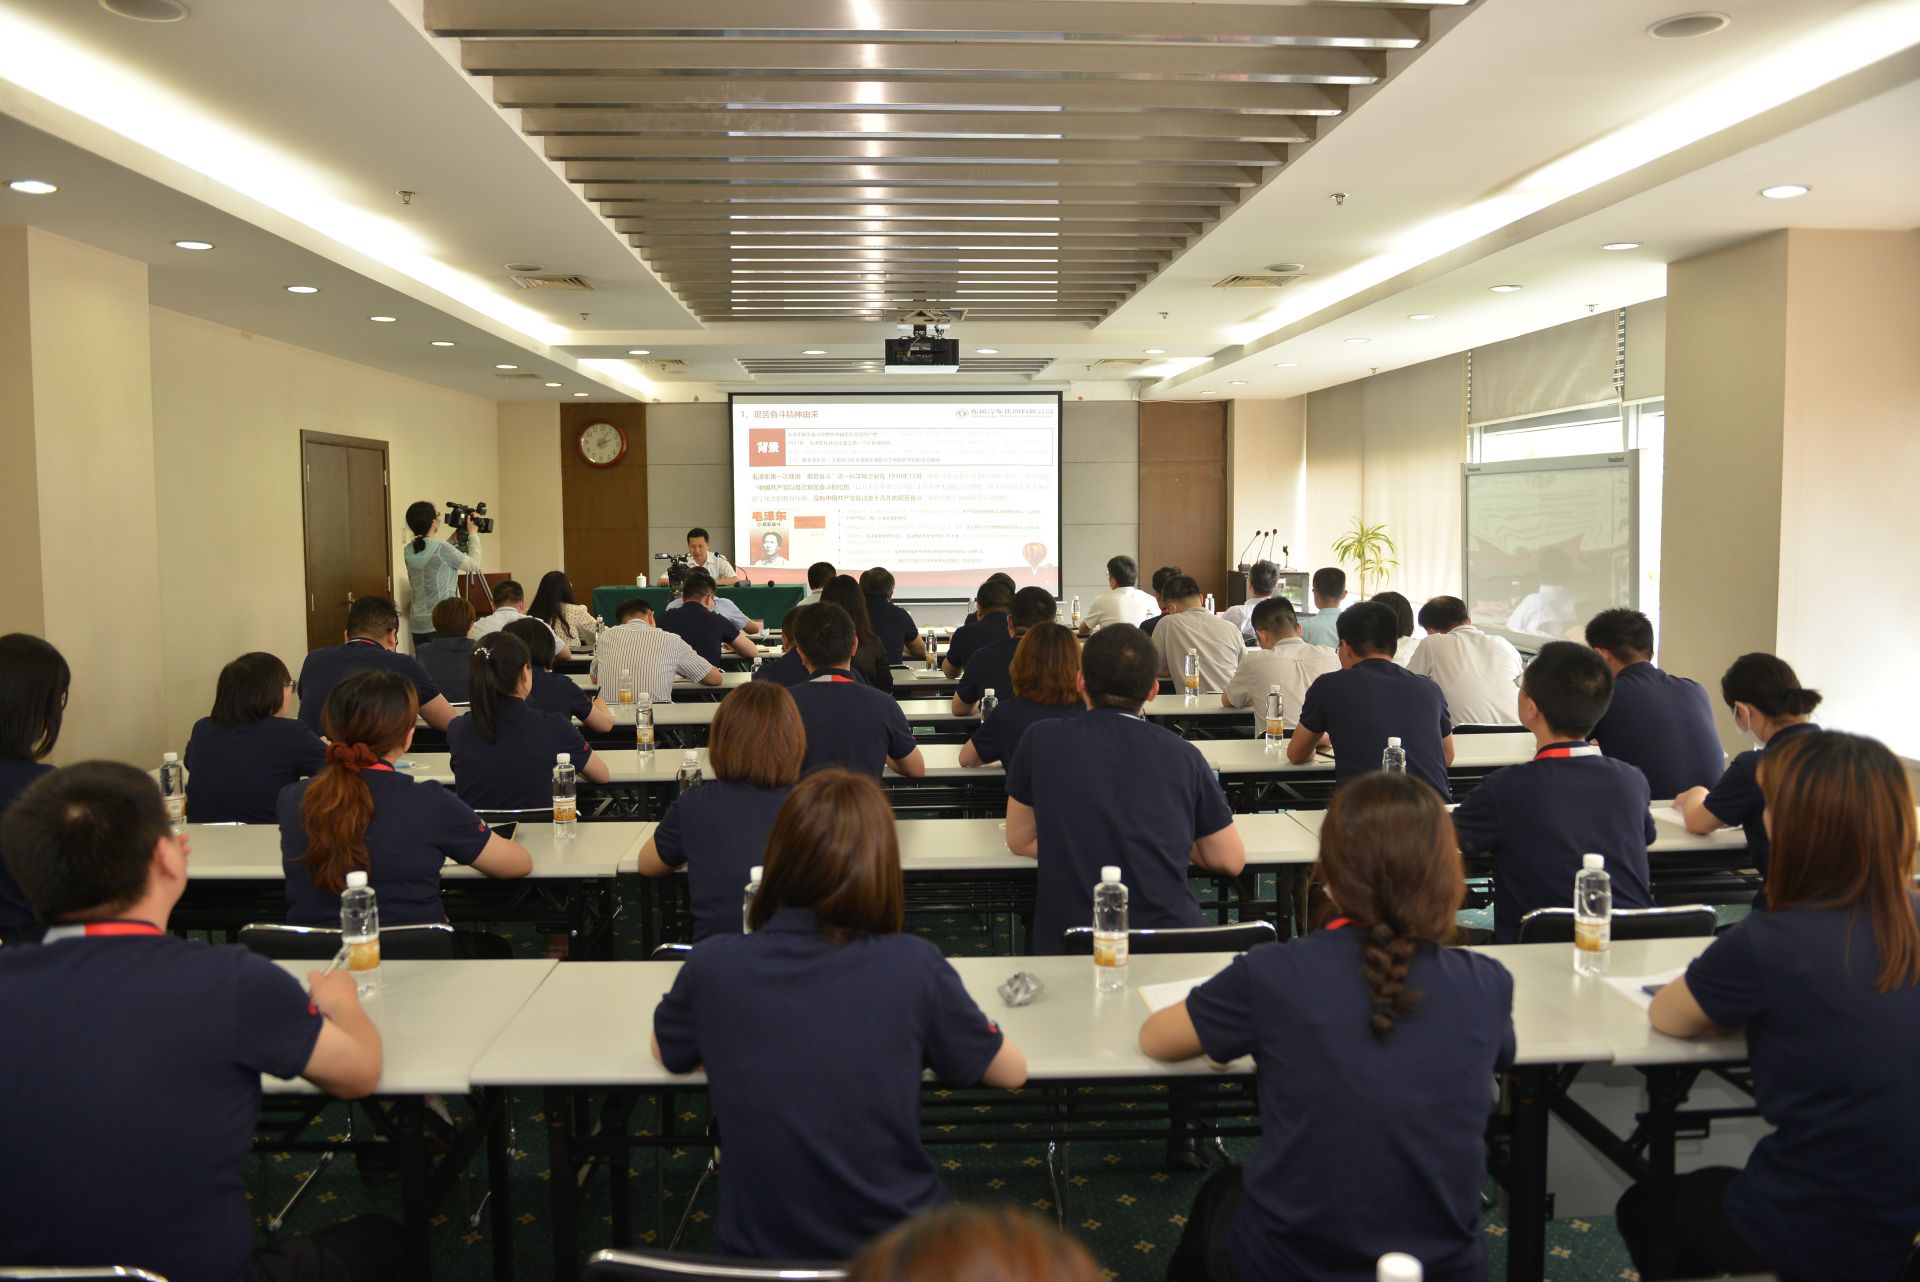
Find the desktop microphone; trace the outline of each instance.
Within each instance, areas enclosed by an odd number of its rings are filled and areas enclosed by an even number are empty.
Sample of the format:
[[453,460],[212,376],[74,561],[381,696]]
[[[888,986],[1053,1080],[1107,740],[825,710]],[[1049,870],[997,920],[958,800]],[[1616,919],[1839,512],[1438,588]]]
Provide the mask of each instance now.
[[1249,564],[1246,558],[1246,554],[1266,531],[1256,529],[1248,544],[1244,547],[1237,566],[1238,570],[1243,573],[1248,569]]

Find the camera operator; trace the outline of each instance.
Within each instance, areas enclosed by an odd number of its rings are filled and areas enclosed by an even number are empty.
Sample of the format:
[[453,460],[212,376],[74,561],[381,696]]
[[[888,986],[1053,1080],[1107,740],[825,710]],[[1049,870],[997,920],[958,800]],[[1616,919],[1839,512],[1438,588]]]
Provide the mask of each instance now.
[[[695,526],[687,532],[689,569],[703,571],[713,580],[716,586],[731,586],[739,582],[737,571],[724,556],[711,550],[708,530]],[[664,586],[673,584],[672,567],[658,577],[658,583]]]
[[429,501],[416,501],[407,508],[404,520],[415,537],[403,546],[403,557],[411,588],[409,619],[415,648],[436,638],[432,626],[433,609],[444,599],[459,596],[458,575],[482,573],[474,517],[470,512],[462,528],[445,540],[430,537],[442,527],[437,507]]

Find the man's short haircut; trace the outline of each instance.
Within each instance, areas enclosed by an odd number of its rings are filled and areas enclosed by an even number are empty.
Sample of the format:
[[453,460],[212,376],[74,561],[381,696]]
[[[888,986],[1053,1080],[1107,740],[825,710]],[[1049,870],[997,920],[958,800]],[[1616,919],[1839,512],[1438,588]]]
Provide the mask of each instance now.
[[797,604],[784,613],[780,626],[780,631],[783,637],[790,637],[795,626],[800,612],[809,607],[803,604]]
[[636,595],[622,600],[616,608],[615,615],[615,625],[623,624],[636,617],[643,616],[651,618],[654,612],[651,602],[645,597]]
[[1363,656],[1377,655],[1390,657],[1396,652],[1399,633],[1394,611],[1386,605],[1375,601],[1365,601],[1341,611],[1336,623],[1338,639],[1346,643],[1355,654]]
[[1297,615],[1291,602],[1283,596],[1269,596],[1254,607],[1250,618],[1254,629],[1278,636],[1290,635],[1299,631]]
[[1183,574],[1178,574],[1166,580],[1161,590],[1162,598],[1169,602],[1181,602],[1200,598],[1202,594],[1201,587],[1194,577]]
[[1108,560],[1106,567],[1109,578],[1120,587],[1132,587],[1137,586],[1139,574],[1136,560],[1132,557],[1124,555],[1116,555]]
[[1344,571],[1338,567],[1324,567],[1315,571],[1312,577],[1312,590],[1316,598],[1329,599],[1338,599],[1346,590],[1346,576]]
[[374,595],[356,598],[348,610],[346,628],[347,636],[380,639],[397,630],[399,625],[399,615],[396,605],[390,597]]
[[1426,601],[1418,610],[1417,621],[1420,627],[1429,632],[1445,632],[1470,623],[1470,614],[1465,602],[1461,598],[1450,596],[1435,596]]
[[523,586],[516,580],[504,579],[493,590],[493,600],[496,608],[525,604],[525,594]]
[[216,723],[231,726],[245,726],[279,714],[287,688],[292,680],[285,663],[270,652],[249,652],[226,664],[218,677],[211,717]]
[[1280,568],[1269,560],[1262,559],[1253,564],[1249,572],[1250,589],[1257,595],[1268,596],[1273,593],[1278,584]]
[[1138,710],[1155,688],[1159,679],[1160,657],[1151,637],[1137,627],[1129,624],[1112,624],[1097,631],[1082,646],[1082,669],[1087,695],[1094,706]]
[[885,568],[876,566],[862,573],[859,579],[859,587],[865,596],[890,599],[895,591],[896,583],[895,576]]
[[19,795],[0,826],[0,843],[8,868],[41,921],[51,923],[81,915],[105,918],[134,904],[145,891],[155,844],[172,830],[156,783],[141,770],[121,762],[89,761],[47,773]]
[[1004,584],[1010,592],[1016,590],[1018,586],[1010,574],[1003,572],[995,572],[989,576],[988,581]]
[[814,668],[844,668],[854,655],[855,627],[852,617],[838,605],[822,602],[807,607],[794,625],[795,643],[804,660]]
[[537,671],[551,671],[557,650],[554,635],[548,625],[535,618],[523,618],[508,623],[502,631],[521,640],[527,647],[531,662]]
[[702,527],[694,527],[687,530],[686,539],[690,543],[693,539],[697,538],[711,542],[710,536],[707,530]]
[[1150,580],[1150,586],[1157,595],[1163,595],[1163,589],[1168,581],[1185,573],[1181,567],[1173,565],[1163,565],[1154,572]]
[[681,594],[683,600],[702,599],[717,592],[717,585],[713,576],[704,570],[694,569],[688,572],[683,581]]
[[1625,608],[1611,608],[1596,615],[1586,624],[1585,637],[1588,645],[1597,649],[1606,649],[1621,661],[1650,660],[1654,650],[1654,635],[1652,621],[1642,612]]
[[1015,596],[1015,590],[1011,582],[1003,582],[998,579],[990,578],[983,583],[976,595],[976,604],[987,613],[1007,611],[1011,609]]
[[1043,588],[1027,587],[1014,594],[1010,611],[1010,623],[1015,630],[1024,630],[1039,623],[1056,621],[1058,613],[1057,599]]
[[466,636],[474,621],[474,612],[470,603],[461,596],[449,596],[436,603],[431,613],[431,626],[436,637],[461,638]]
[[1538,707],[1549,728],[1575,739],[1584,740],[1605,714],[1612,700],[1614,679],[1606,660],[1594,650],[1566,640],[1545,643],[1522,674],[1521,689]]
[[833,563],[822,560],[810,564],[807,573],[808,588],[818,591],[838,575]]

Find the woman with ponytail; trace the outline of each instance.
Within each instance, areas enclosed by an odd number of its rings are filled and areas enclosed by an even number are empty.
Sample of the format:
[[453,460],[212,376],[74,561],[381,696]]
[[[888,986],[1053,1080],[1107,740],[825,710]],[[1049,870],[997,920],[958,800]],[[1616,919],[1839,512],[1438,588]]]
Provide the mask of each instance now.
[[447,737],[457,794],[470,805],[486,810],[531,810],[552,804],[552,773],[559,755],[567,755],[581,780],[604,784],[611,776],[606,762],[588,748],[580,732],[565,714],[540,711],[526,702],[533,683],[530,649],[522,639],[503,630],[483,636],[475,644],[469,662],[470,711],[448,725]]
[[1419,1257],[1429,1282],[1485,1282],[1487,1267],[1479,1219],[1491,1081],[1513,1061],[1512,976],[1489,958],[1449,948],[1464,893],[1462,861],[1440,796],[1413,776],[1374,772],[1336,790],[1322,829],[1317,870],[1335,914],[1321,930],[1292,942],[1255,947],[1177,1004],[1151,1015],[1140,1031],[1140,1049],[1157,1060],[1254,1058],[1263,1138],[1244,1168],[1225,1167],[1202,1187],[1168,1274],[1187,1282],[1372,1282],[1378,1257],[1391,1249]]
[[1691,832],[1704,835],[1723,827],[1743,826],[1753,866],[1765,877],[1769,868],[1770,844],[1758,776],[1764,750],[1799,737],[1821,733],[1808,719],[1823,699],[1819,692],[1802,688],[1793,668],[1777,656],[1757,652],[1739,656],[1722,677],[1721,690],[1739,731],[1752,737],[1759,746],[1737,754],[1713,788],[1694,787],[1676,796],[1673,802]]
[[313,778],[286,786],[277,804],[290,924],[331,926],[339,923],[339,897],[349,871],[366,871],[377,895],[384,926],[445,922],[439,891],[442,865],[450,859],[491,877],[516,878],[531,872],[531,857],[523,847],[492,832],[472,809],[437,782],[415,780],[392,767],[412,743],[418,704],[412,684],[399,673],[367,668],[335,684],[324,706],[324,723],[329,741],[325,765]]
[[458,575],[482,573],[478,545],[471,522],[445,541],[431,537],[441,526],[437,508],[430,501],[414,501],[406,510],[405,521],[413,536],[403,546],[403,559],[411,585],[410,626],[415,648],[436,638],[432,619],[434,607],[442,600],[458,595]]

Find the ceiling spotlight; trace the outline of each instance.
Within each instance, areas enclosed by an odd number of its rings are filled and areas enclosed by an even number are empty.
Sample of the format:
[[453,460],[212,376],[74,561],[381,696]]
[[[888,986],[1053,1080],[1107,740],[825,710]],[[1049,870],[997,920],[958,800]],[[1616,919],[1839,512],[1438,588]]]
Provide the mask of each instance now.
[[550,388],[558,388],[562,386],[561,382],[553,381],[544,382],[544,386]]
[[1211,397],[1218,396],[1220,393],[1216,391],[1203,391],[1199,394],[1204,397]]
[[215,247],[212,242],[201,240],[177,240],[172,244],[177,248],[190,251],[207,251]]
[[1409,320],[1418,322],[1431,320],[1436,318],[1436,314],[1428,313],[1417,313],[1408,315]]
[[377,323],[395,323],[398,318],[386,315],[371,315],[368,320]]
[[1490,292],[1501,293],[1506,293],[1519,292],[1523,287],[1518,285],[1508,284],[1501,284],[1490,287]]
[[494,366],[497,370],[508,371],[517,370],[518,366],[514,364],[506,363],[498,363]]
[[1600,249],[1604,251],[1617,252],[1634,250],[1641,247],[1641,242],[1625,241],[1617,241],[1601,244]]
[[1369,343],[1370,339],[1366,337],[1349,337],[1343,341],[1350,345],[1357,345]]
[[153,23],[168,23],[180,21],[189,16],[185,5],[176,0],[100,0],[102,8],[115,15],[137,21]]
[[287,292],[298,295],[312,295],[320,292],[319,288],[309,285],[290,285],[285,287]]
[[1165,355],[1166,349],[1154,347],[1152,348],[1143,349],[1143,354],[1151,356]]
[[1304,272],[1304,265],[1296,262],[1280,262],[1266,265],[1264,269],[1267,273],[1280,274],[1296,274]]
[[432,340],[430,345],[441,348],[449,348],[456,345],[453,341],[447,340]]
[[572,393],[573,397],[580,398],[588,397],[591,393],[584,391],[577,391]]
[[1000,353],[998,348],[983,348],[975,349],[975,354],[980,355],[995,355]]
[[828,353],[823,349],[804,349],[802,354],[809,356],[823,356]]
[[651,354],[649,349],[629,349],[627,353],[630,356],[646,356]]
[[1656,22],[1646,27],[1646,33],[1655,39],[1674,40],[1693,38],[1718,32],[1730,24],[1728,14],[1716,12],[1697,12],[1670,17]]
[[1274,368],[1286,369],[1291,368],[1297,368],[1298,362],[1284,362],[1276,363]]
[[1229,380],[1230,385],[1243,386],[1248,384],[1248,380]]
[[519,275],[532,274],[542,272],[545,267],[541,264],[518,262],[504,263],[504,269],[511,273]]
[[1810,188],[1804,185],[1796,184],[1779,184],[1763,188],[1758,194],[1770,199],[1792,199],[1808,194]]
[[33,195],[43,195],[55,193],[59,189],[55,184],[34,178],[24,178],[9,181],[8,186],[14,191],[22,194]]

